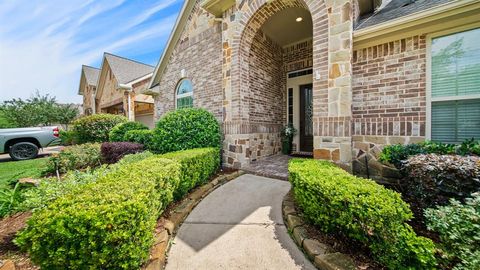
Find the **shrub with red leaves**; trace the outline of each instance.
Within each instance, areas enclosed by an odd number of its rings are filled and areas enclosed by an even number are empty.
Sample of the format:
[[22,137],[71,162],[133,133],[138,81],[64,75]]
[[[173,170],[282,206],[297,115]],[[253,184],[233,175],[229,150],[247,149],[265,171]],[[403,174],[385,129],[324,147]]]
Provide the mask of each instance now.
[[101,145],[101,152],[102,158],[105,163],[112,164],[117,162],[124,156],[129,154],[133,154],[141,152],[144,150],[144,146],[142,144],[127,142],[106,142]]

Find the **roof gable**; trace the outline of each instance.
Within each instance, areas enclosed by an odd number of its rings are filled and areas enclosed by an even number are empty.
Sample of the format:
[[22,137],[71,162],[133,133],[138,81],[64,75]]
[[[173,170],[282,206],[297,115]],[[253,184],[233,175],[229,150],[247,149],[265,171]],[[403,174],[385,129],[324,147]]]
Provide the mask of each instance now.
[[114,77],[116,78],[119,84],[124,84],[144,76],[148,74],[153,72],[154,67],[143,63],[122,57],[107,53],[105,53],[105,57],[110,67]]
[[85,65],[82,65],[82,66],[79,89],[78,90],[78,94],[82,95],[83,93],[83,88],[86,86],[96,86],[100,72],[100,69]]

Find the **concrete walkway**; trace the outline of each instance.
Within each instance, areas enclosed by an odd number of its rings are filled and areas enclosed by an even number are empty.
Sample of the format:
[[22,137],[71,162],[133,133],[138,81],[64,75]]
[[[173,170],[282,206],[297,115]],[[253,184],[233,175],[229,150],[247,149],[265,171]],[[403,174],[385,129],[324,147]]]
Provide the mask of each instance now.
[[220,187],[205,198],[190,214],[180,228],[168,255],[167,270],[180,269],[184,270],[191,269],[303,269],[315,269],[289,236],[282,218],[281,206],[284,195],[290,190],[289,182],[246,174]]

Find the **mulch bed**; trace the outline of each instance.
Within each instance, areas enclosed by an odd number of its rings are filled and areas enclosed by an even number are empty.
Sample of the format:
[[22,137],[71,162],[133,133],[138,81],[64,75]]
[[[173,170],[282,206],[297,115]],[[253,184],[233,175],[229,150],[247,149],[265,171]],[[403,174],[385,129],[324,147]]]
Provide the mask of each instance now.
[[0,220],[0,260],[6,260],[8,259],[14,261],[17,269],[23,270],[27,270],[40,269],[39,267],[33,265],[30,260],[27,254],[20,251],[18,247],[12,242],[17,232],[26,226],[26,222],[31,215],[31,212],[22,212],[4,218]]
[[[339,252],[347,255],[351,257],[356,265],[357,269],[364,270],[374,270],[387,269],[375,261],[367,247],[358,242],[344,236],[340,234],[326,233],[323,232],[313,225],[309,224],[302,225],[306,229],[308,238],[316,239],[321,243],[329,245],[335,252]],[[303,213],[301,209],[295,205],[295,209],[300,216]]]

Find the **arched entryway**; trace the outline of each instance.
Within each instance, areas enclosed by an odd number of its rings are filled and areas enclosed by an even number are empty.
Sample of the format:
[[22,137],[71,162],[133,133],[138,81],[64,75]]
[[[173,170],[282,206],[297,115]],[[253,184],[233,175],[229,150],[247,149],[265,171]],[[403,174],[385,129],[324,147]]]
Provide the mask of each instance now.
[[[281,152],[281,127],[290,122],[296,125],[297,129],[305,133],[295,138],[295,150],[317,154],[320,159],[326,150],[325,159],[337,158],[340,144],[349,144],[349,95],[351,27],[351,2],[329,2],[329,6],[322,0],[253,0],[240,2],[230,13],[224,14],[223,37],[224,63],[223,67],[224,113],[224,159],[227,166],[241,167],[251,162]],[[334,137],[340,137],[341,140],[334,141]],[[330,70],[336,71],[329,75]]]

